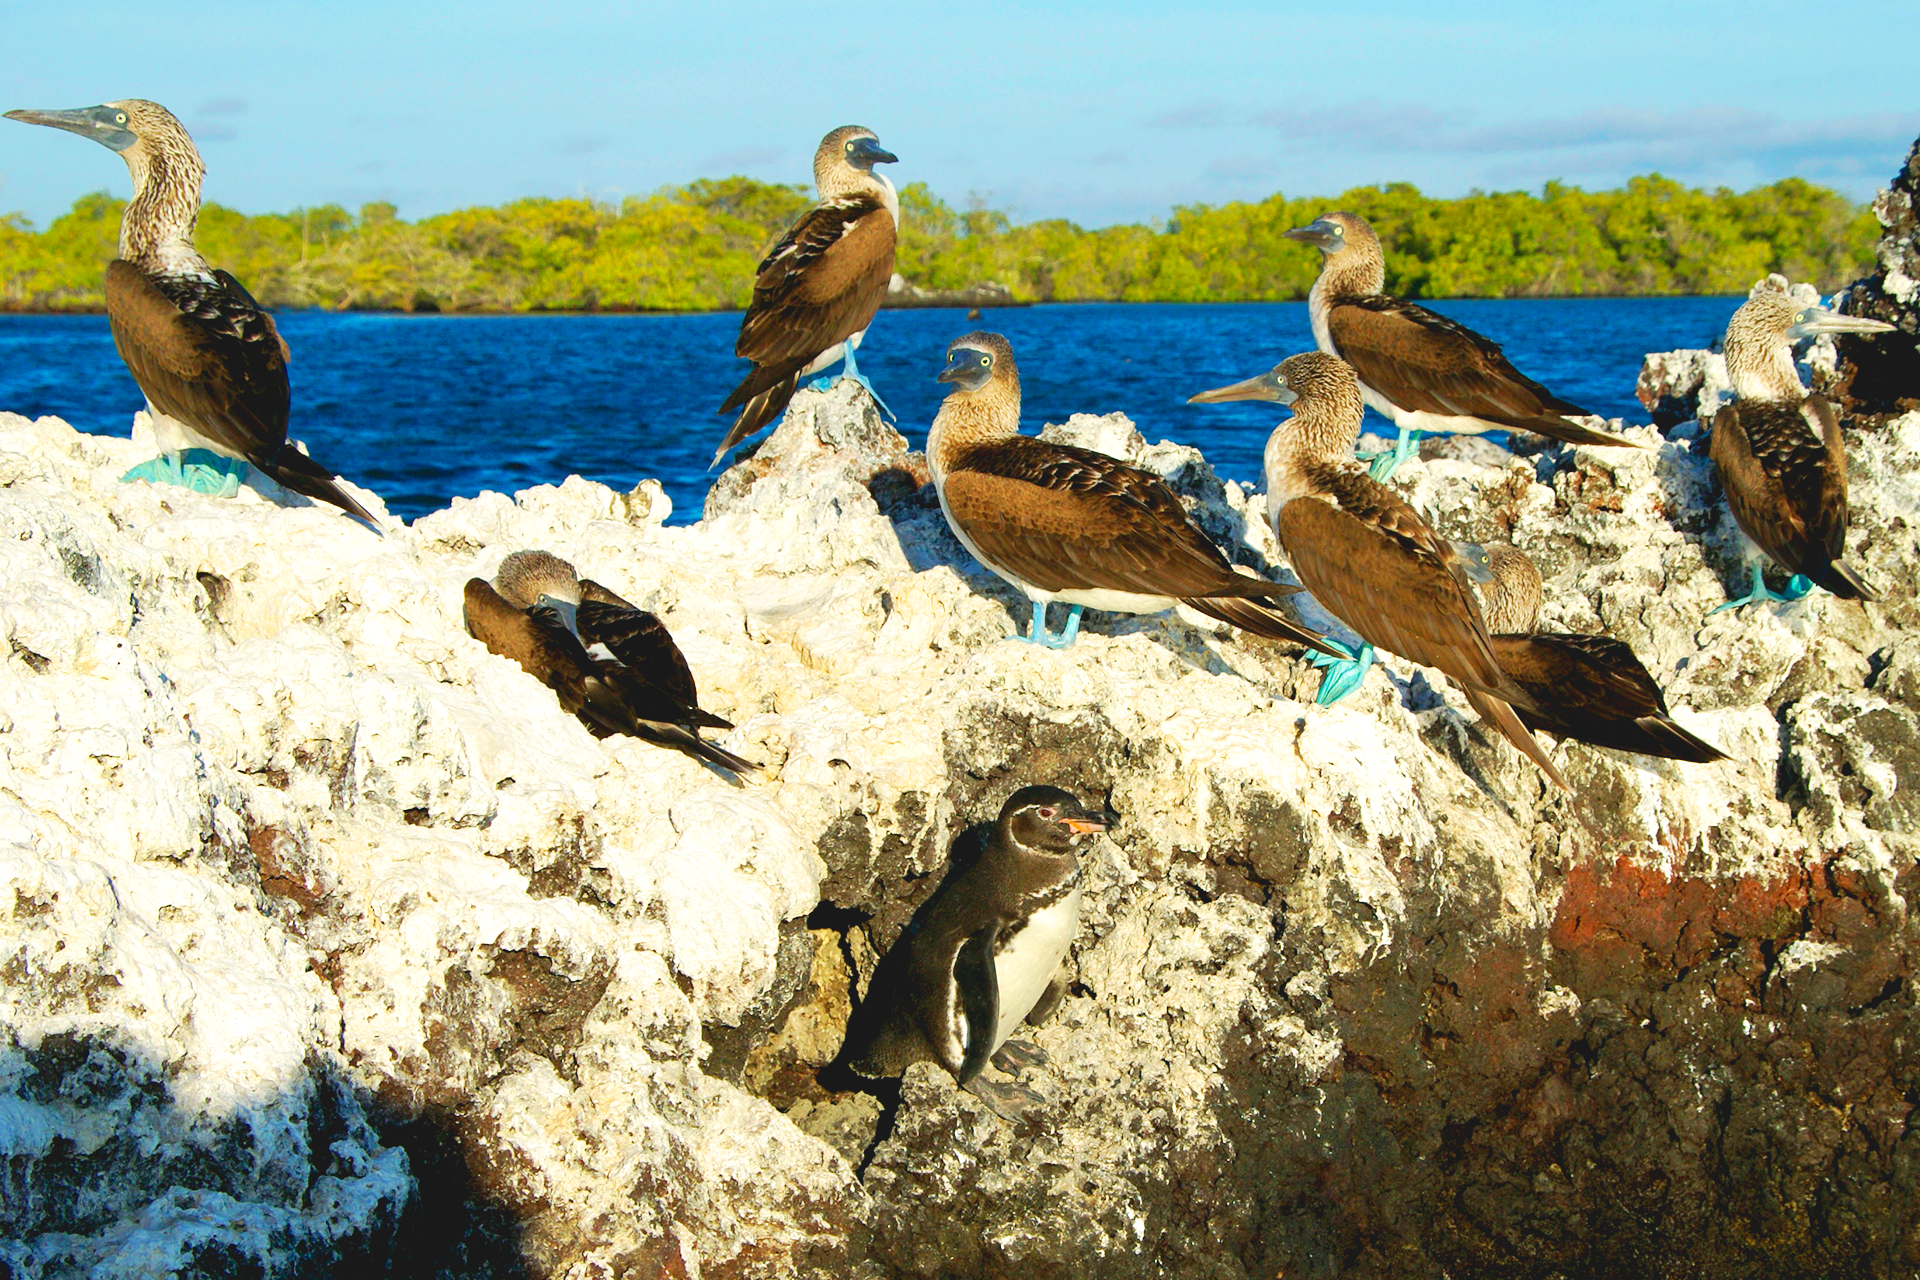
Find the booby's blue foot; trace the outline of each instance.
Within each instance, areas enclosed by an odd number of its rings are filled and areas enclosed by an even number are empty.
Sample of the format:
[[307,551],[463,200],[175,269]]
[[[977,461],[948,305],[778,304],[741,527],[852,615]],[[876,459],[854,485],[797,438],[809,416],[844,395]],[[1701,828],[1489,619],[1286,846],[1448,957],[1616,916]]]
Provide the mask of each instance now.
[[1326,672],[1315,699],[1317,705],[1331,705],[1358,688],[1375,659],[1373,647],[1364,641],[1356,652],[1336,641],[1328,639],[1326,643],[1347,653],[1349,657],[1338,659],[1317,652],[1310,658],[1313,665],[1324,668]]
[[1363,461],[1370,461],[1369,474],[1376,480],[1382,483],[1387,482],[1402,463],[1416,454],[1420,433],[1402,428],[1397,442],[1393,448],[1372,455],[1356,454]]
[[1032,620],[1028,633],[1014,638],[1025,642],[1038,644],[1057,649],[1066,649],[1075,643],[1084,605],[1071,605],[1066,625],[1062,632],[1057,637],[1049,632],[1046,623],[1046,604],[1037,601],[1032,603]]
[[886,417],[897,422],[897,417],[867,378],[859,372],[853,350],[850,346],[846,349],[843,359],[843,370],[839,375],[824,376],[807,385],[815,389],[825,390],[843,380],[850,379],[866,391]]
[[243,460],[229,458],[208,450],[196,448],[162,455],[133,467],[121,477],[122,484],[141,480],[186,488],[195,492],[224,497],[235,496],[247,475],[250,465]]
[[1814,584],[1803,575],[1792,575],[1783,593],[1776,593],[1765,587],[1761,566],[1757,562],[1750,565],[1751,587],[1749,594],[1741,598],[1730,600],[1710,611],[1708,617],[1728,610],[1768,601],[1791,602],[1804,598],[1811,590]]

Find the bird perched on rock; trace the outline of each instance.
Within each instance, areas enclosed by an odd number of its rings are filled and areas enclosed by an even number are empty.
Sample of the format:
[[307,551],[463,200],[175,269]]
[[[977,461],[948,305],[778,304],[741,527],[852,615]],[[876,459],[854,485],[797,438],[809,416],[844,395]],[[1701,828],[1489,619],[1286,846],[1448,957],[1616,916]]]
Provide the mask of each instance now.
[[754,368],[722,404],[718,412],[741,411],[713,458],[716,464],[728,449],[782,416],[799,380],[844,358],[846,376],[858,382],[885,408],[869,382],[859,374],[853,357],[892,280],[899,213],[898,196],[886,177],[873,171],[874,164],[896,162],[896,156],[880,147],[872,130],[848,125],[827,134],[816,151],[813,171],[820,200],[790,227],[758,268],[753,295],[736,340],[736,355],[753,361]]
[[869,1078],[897,1076],[914,1062],[932,1059],[991,1104],[1009,1101],[977,1077],[1024,1019],[1037,1024],[1056,1007],[1061,994],[1060,965],[1079,930],[1081,895],[1075,845],[1080,837],[1106,830],[1109,822],[1062,788],[1030,785],[1009,796],[975,860],[947,876],[877,966],[865,1000],[855,1009],[837,1064]]
[[[1025,640],[1058,648],[1073,644],[1083,608],[1154,614],[1182,601],[1201,612],[1266,637],[1334,652],[1274,603],[1300,590],[1237,571],[1187,514],[1178,497],[1161,478],[1104,454],[1018,434],[1021,383],[1010,345],[1002,335],[975,331],[950,343],[939,380],[953,385],[930,427],[927,458],[942,509],[956,537],[984,566],[1022,591],[1032,601],[1032,623]],[[1046,605],[1056,599],[1072,605],[1064,631],[1056,637],[1046,629]]]
[[1870,600],[1878,598],[1843,560],[1848,523],[1847,462],[1842,434],[1832,405],[1823,395],[1808,392],[1799,379],[1791,349],[1794,341],[1821,333],[1879,333],[1895,327],[1880,321],[1838,314],[1819,305],[1798,306],[1785,292],[1762,288],[1735,312],[1725,334],[1725,356],[1730,383],[1738,400],[1721,408],[1714,418],[1709,451],[1738,527],[1774,562],[1793,575],[1786,592],[1778,595],[1765,588],[1758,559],[1750,560],[1752,587],[1748,596],[1726,603],[1712,612],[1761,601],[1800,599],[1816,584],[1843,598]]
[[[1725,759],[1727,755],[1673,721],[1658,685],[1627,644],[1610,636],[1537,632],[1543,591],[1539,570],[1526,555],[1512,546],[1456,543],[1469,577],[1477,585],[1494,653],[1503,671],[1531,695],[1533,706],[1515,705],[1514,712],[1528,729],[1622,751],[1704,763]],[[1482,695],[1469,690],[1469,700],[1478,708]]]
[[464,589],[467,630],[494,654],[512,660],[555,692],[563,708],[579,718],[595,735],[626,734],[668,746],[729,771],[741,774],[757,766],[700,738],[699,728],[730,729],[730,722],[699,709],[694,679],[685,659],[659,619],[590,580],[579,580],[571,563],[543,551],[519,551],[506,557],[492,582],[471,578]]
[[135,190],[121,221],[118,256],[106,266],[105,293],[109,323],[120,355],[145,396],[164,457],[138,466],[122,478],[164,481],[206,492],[235,492],[249,464],[288,490],[334,505],[379,529],[371,513],[336,483],[336,476],[286,440],[289,411],[288,350],[271,317],[230,273],[212,268],[193,243],[205,167],[187,131],[171,113],[157,103],[134,99],[79,110],[8,111],[7,118],[72,131],[118,152],[129,168]]
[[1474,706],[1562,789],[1567,785],[1550,758],[1515,715],[1517,707],[1539,712],[1534,697],[1501,667],[1457,547],[1439,536],[1409,504],[1351,460],[1364,409],[1355,371],[1337,357],[1315,352],[1292,356],[1264,375],[1191,397],[1194,403],[1262,399],[1292,406],[1294,416],[1271,432],[1265,450],[1268,514],[1278,540],[1308,592],[1367,643],[1354,661],[1363,677],[1373,645],[1444,672],[1476,698]]
[[1283,233],[1323,251],[1322,270],[1309,295],[1310,320],[1318,349],[1346,360],[1358,376],[1364,401],[1400,427],[1398,445],[1374,459],[1372,475],[1383,482],[1415,449],[1419,432],[1477,434],[1497,430],[1522,430],[1576,444],[1637,447],[1634,442],[1569,421],[1567,415],[1586,416],[1586,411],[1561,399],[1513,367],[1496,344],[1467,327],[1415,303],[1384,293],[1384,258],[1379,240],[1366,220],[1345,211],[1329,213],[1309,224]]

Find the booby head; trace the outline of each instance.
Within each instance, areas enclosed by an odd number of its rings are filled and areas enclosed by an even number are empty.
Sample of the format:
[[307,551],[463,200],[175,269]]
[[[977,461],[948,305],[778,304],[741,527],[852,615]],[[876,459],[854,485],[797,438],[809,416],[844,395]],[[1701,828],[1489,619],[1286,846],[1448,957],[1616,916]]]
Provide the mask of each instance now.
[[1351,366],[1336,356],[1317,351],[1292,355],[1268,372],[1242,382],[1190,396],[1188,403],[1216,403],[1245,400],[1268,400],[1292,407],[1296,433],[1315,451],[1330,458],[1351,452],[1358,438],[1364,409],[1357,377]]
[[944,366],[935,381],[953,384],[952,397],[976,394],[992,386],[1002,393],[1010,392],[1017,399],[1020,388],[1018,372],[1009,341],[1003,336],[992,332],[976,331],[955,339],[946,350]]
[[1365,294],[1379,293],[1384,287],[1384,257],[1379,238],[1366,220],[1351,212],[1335,211],[1323,215],[1305,226],[1284,231],[1283,236],[1314,246],[1323,252],[1327,273],[1339,273],[1347,289]]
[[501,564],[495,575],[494,585],[501,597],[516,609],[525,610],[540,606],[553,609],[577,635],[576,612],[582,599],[580,583],[574,568],[570,563],[543,550],[512,552]]
[[1787,293],[1773,289],[1760,289],[1735,312],[1729,323],[1724,344],[1730,382],[1736,394],[1745,399],[1793,399],[1805,394],[1791,355],[1793,343],[1822,334],[1865,334],[1891,331],[1895,326],[1876,320],[1842,314],[1820,305],[1800,306]]
[[876,163],[896,163],[898,157],[879,146],[876,133],[866,127],[849,125],[838,128],[825,135],[816,152],[813,164],[815,180],[822,198],[829,199],[875,184],[890,186],[884,178],[871,172]]
[[1025,852],[1056,858],[1072,854],[1076,837],[1106,831],[1110,825],[1104,815],[1089,810],[1071,793],[1057,787],[1031,786],[1017,791],[1007,799],[996,822],[996,833],[1013,847]]
[[128,166],[135,192],[121,224],[120,257],[143,267],[174,261],[183,246],[191,256],[191,238],[199,207],[204,164],[186,129],[168,109],[149,100],[130,99],[82,109],[48,111],[16,110],[5,113],[8,119],[58,128],[87,137],[119,153]]
[[1480,598],[1484,623],[1489,634],[1530,634],[1537,628],[1543,600],[1541,575],[1530,558],[1513,546],[1499,543],[1487,545],[1456,541],[1451,545],[1460,556],[1468,579],[1475,584]]
[[1379,254],[1379,240],[1369,223],[1356,214],[1344,211],[1335,211],[1323,215],[1305,226],[1288,230],[1282,233],[1286,237],[1318,248],[1329,257],[1354,250],[1364,252],[1370,247],[1375,255]]

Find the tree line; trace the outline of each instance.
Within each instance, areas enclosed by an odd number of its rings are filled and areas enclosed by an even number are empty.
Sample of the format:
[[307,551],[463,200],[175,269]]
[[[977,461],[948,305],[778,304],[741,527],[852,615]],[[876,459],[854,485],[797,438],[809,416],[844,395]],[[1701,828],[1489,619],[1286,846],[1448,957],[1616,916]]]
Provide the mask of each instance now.
[[[1021,223],[988,208],[956,209],[916,182],[903,190],[898,270],[910,284],[934,291],[1000,283],[1020,302],[1301,300],[1318,272],[1320,254],[1281,235],[1336,207],[1358,212],[1376,226],[1386,250],[1388,290],[1412,297],[1737,294],[1771,271],[1832,290],[1869,270],[1879,229],[1870,211],[1835,192],[1793,177],[1745,192],[1692,189],[1655,173],[1600,193],[1549,182],[1539,194],[1505,191],[1438,200],[1405,183],[1351,190],[1334,199],[1273,196],[1257,203],[1180,206],[1162,223],[1086,229],[1061,219]],[[617,202],[538,198],[402,221],[391,204],[366,204],[356,214],[336,205],[254,216],[211,203],[201,213],[196,242],[211,261],[240,277],[266,306],[441,311],[708,310],[744,307],[758,258],[786,225],[812,203],[808,188],[736,177],[696,182]],[[43,231],[16,215],[0,218],[0,310],[100,310],[102,265],[114,255],[123,201],[101,192],[83,197]]]

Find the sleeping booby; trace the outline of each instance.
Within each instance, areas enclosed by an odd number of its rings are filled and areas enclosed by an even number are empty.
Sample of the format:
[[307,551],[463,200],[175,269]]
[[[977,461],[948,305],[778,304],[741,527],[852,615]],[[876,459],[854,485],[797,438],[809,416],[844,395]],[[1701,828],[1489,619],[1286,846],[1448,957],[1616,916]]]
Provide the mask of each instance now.
[[1709,451],[1737,525],[1770,559],[1793,575],[1786,593],[1776,595],[1764,586],[1759,559],[1750,560],[1752,588],[1748,596],[1720,605],[1714,612],[1764,600],[1794,600],[1806,596],[1814,583],[1843,598],[1870,600],[1878,598],[1843,560],[1848,523],[1846,454],[1835,410],[1823,395],[1808,392],[1799,379],[1792,353],[1792,342],[1821,333],[1879,333],[1895,327],[1880,321],[1839,314],[1820,306],[1800,307],[1778,290],[1760,290],[1734,313],[1726,332],[1725,353],[1729,379],[1738,399],[1717,411],[1713,424]]
[[1622,751],[1703,763],[1726,759],[1727,755],[1680,726],[1672,718],[1657,683],[1625,642],[1603,635],[1537,632],[1543,589],[1538,569],[1525,554],[1510,546],[1456,543],[1470,579],[1477,585],[1494,653],[1504,671],[1533,697],[1533,707],[1517,705],[1513,709],[1527,729]]
[[1358,376],[1364,401],[1401,429],[1396,448],[1375,458],[1371,474],[1383,482],[1414,451],[1419,432],[1473,434],[1499,430],[1522,430],[1576,444],[1638,447],[1635,442],[1569,421],[1567,415],[1586,416],[1586,411],[1562,400],[1514,368],[1496,344],[1463,325],[1412,302],[1384,293],[1384,258],[1378,238],[1365,220],[1349,212],[1333,212],[1283,235],[1319,248],[1324,256],[1321,272],[1309,294],[1310,320],[1318,349],[1348,362]]
[[[1131,613],[1157,613],[1182,601],[1201,612],[1263,636],[1333,653],[1319,636],[1276,607],[1276,602],[1300,590],[1237,571],[1187,514],[1176,494],[1161,478],[1101,453],[1019,435],[1020,381],[1010,345],[1000,334],[974,331],[950,343],[938,381],[953,384],[930,429],[926,456],[941,506],[954,535],[981,564],[1023,592],[1032,601],[1032,623],[1025,640],[1061,649],[1074,643],[1084,607]],[[1064,631],[1056,637],[1046,629],[1046,605],[1056,599],[1072,605]]]
[[[122,217],[117,258],[107,265],[104,296],[116,348],[145,396],[164,458],[137,466],[122,479],[162,480],[207,492],[234,492],[249,464],[285,488],[333,505],[380,529],[372,514],[337,484],[335,475],[287,442],[289,409],[288,350],[271,317],[230,273],[212,268],[192,244],[205,167],[187,131],[165,107],[137,98],[79,110],[8,111],[7,118],[73,131],[121,154],[133,179],[133,196]],[[206,462],[182,455],[191,449],[216,455]]]
[[931,1058],[991,1105],[1004,1100],[977,1077],[1023,1020],[1038,1024],[1059,1003],[1061,963],[1079,930],[1081,893],[1075,846],[1081,837],[1107,830],[1109,823],[1066,790],[1029,785],[1007,798],[977,858],[942,881],[877,966],[866,997],[854,1011],[836,1064],[872,1079],[898,1075],[913,1063]]
[[512,660],[554,690],[563,708],[576,716],[598,737],[624,733],[667,746],[738,775],[757,766],[700,738],[699,727],[732,728],[730,723],[699,708],[692,670],[658,618],[591,581],[579,579],[570,563],[541,550],[509,554],[491,582],[473,577],[465,586],[465,617],[468,631],[494,654]]
[[1337,357],[1315,352],[1292,356],[1264,375],[1192,397],[1190,403],[1264,399],[1292,406],[1294,417],[1274,429],[1264,449],[1269,520],[1295,571],[1315,599],[1368,643],[1447,674],[1465,689],[1477,709],[1564,790],[1566,781],[1514,712],[1520,707],[1538,712],[1534,697],[1507,674],[1498,660],[1458,549],[1435,532],[1409,504],[1351,460],[1365,406],[1355,372]]
[[714,457],[715,465],[730,448],[782,416],[799,380],[844,359],[846,376],[855,379],[885,408],[869,382],[859,375],[853,356],[886,293],[893,273],[899,210],[898,197],[888,178],[872,171],[875,164],[896,162],[898,158],[880,147],[872,130],[848,125],[828,133],[815,153],[813,170],[820,201],[790,227],[758,268],[754,291],[736,342],[736,355],[753,361],[754,368],[717,411],[741,410]]

